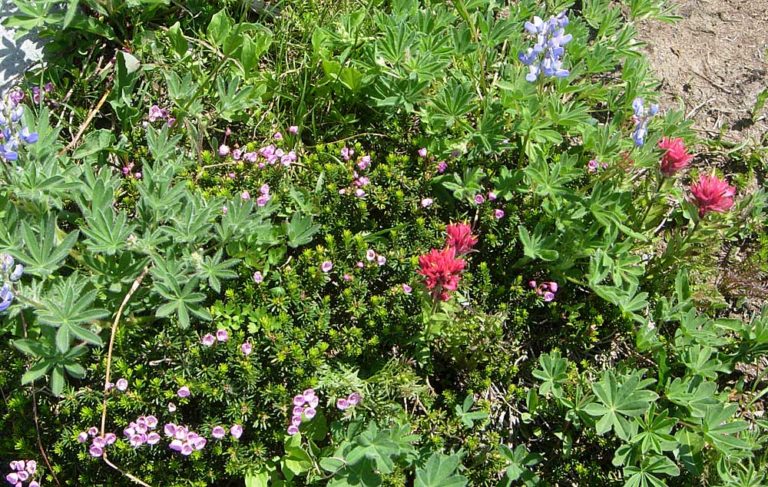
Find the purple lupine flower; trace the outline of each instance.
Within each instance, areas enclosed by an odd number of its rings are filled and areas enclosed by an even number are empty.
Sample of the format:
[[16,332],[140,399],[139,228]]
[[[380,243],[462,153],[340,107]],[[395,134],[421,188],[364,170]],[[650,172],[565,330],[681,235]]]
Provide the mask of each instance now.
[[649,121],[653,117],[658,113],[659,109],[658,105],[653,104],[646,110],[644,106],[644,102],[642,98],[635,98],[632,104],[634,114],[633,119],[635,126],[632,137],[636,146],[641,146],[644,144]]
[[495,210],[494,211],[494,216],[496,219],[500,219],[504,217],[505,216],[505,212],[501,209],[497,209]]
[[226,342],[229,338],[227,330],[223,329],[219,329],[216,333],[216,337],[217,341],[222,342]]
[[215,338],[212,334],[208,333],[202,337],[201,343],[205,346],[209,347],[213,345],[215,342]]
[[211,432],[211,436],[217,439],[223,439],[226,434],[226,430],[221,426],[217,426],[213,428]]
[[563,68],[561,59],[565,51],[563,46],[572,40],[572,36],[563,32],[569,21],[564,11],[560,13],[546,21],[535,15],[533,22],[525,22],[525,29],[528,33],[536,37],[536,43],[525,51],[518,54],[518,59],[525,65],[529,67],[529,72],[525,78],[530,82],[534,82],[541,76],[563,78],[569,76],[569,71]]
[[23,127],[19,133],[19,137],[27,144],[34,144],[39,140],[39,136],[37,132],[30,132],[29,127]]
[[325,261],[321,264],[321,268],[322,272],[327,273],[331,271],[333,267],[333,263],[330,261]]
[[189,397],[191,393],[189,388],[186,386],[182,386],[184,387],[179,388],[177,392],[178,397],[183,398]]
[[5,283],[0,290],[0,312],[4,311],[8,309],[12,303],[14,298],[14,295],[8,283]]
[[252,345],[248,342],[246,342],[241,345],[241,351],[245,356],[249,356],[252,352]]
[[127,390],[128,386],[128,381],[124,378],[122,378],[117,380],[116,384],[116,388],[121,392]]
[[231,426],[230,431],[231,435],[236,439],[238,439],[242,436],[243,432],[243,427],[240,425],[234,424],[236,425]]

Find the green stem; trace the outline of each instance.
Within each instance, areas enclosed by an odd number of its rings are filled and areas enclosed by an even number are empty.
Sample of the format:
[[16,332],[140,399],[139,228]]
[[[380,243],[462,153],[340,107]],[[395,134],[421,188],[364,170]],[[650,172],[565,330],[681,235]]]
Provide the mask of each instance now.
[[639,231],[643,229],[643,226],[650,212],[653,203],[658,196],[660,192],[664,182],[664,176],[657,176],[657,184],[655,189],[648,201],[645,212],[640,220],[639,220],[637,228]]

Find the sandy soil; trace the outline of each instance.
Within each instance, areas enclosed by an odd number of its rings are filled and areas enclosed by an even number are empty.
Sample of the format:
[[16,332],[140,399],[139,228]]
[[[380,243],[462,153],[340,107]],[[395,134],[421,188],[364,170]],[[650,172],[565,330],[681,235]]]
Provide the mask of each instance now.
[[677,0],[677,13],[683,18],[674,24],[646,20],[638,26],[641,39],[647,43],[646,50],[652,67],[661,81],[661,102],[667,105],[681,105],[685,107],[685,113],[695,120],[696,127],[711,136],[723,132],[724,138],[734,141],[751,140],[757,142],[763,137],[768,137],[768,110],[764,109],[754,124],[751,118],[751,111],[760,92],[768,87],[768,0]]

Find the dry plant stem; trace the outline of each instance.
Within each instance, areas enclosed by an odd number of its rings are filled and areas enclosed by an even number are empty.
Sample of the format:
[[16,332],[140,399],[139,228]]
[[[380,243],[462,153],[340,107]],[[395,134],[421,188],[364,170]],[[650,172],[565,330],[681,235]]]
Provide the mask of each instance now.
[[[112,357],[114,342],[119,322],[123,312],[130,299],[139,287],[149,270],[149,266],[146,266],[138,277],[134,281],[131,287],[119,307],[112,325],[107,357],[104,392],[102,407],[101,430],[101,436],[105,436],[105,429],[107,413],[107,408],[108,386],[110,379]],[[105,451],[102,456],[103,461],[109,466],[134,482],[145,487],[152,487],[128,472],[122,470],[110,461],[107,457],[107,452]]]
[[[38,448],[45,463],[53,478],[53,479],[57,486],[61,486],[61,485],[49,460],[41,439],[36,393],[34,384],[30,384],[30,388],[33,402],[33,418],[36,430],[36,437]],[[20,314],[23,326],[24,337],[27,338],[27,330],[28,328],[23,313]]]
[[101,98],[90,112],[73,139],[67,146],[60,151],[58,155],[62,155],[74,147],[75,147],[95,116],[99,111],[106,101],[111,91],[111,87],[104,92]]
[[104,391],[104,395],[102,407],[101,430],[101,435],[104,436],[105,432],[106,419],[107,415],[107,393],[110,380],[112,358],[114,342],[119,322],[125,307],[134,293],[139,287],[149,270],[149,266],[146,266],[138,277],[134,281],[130,289],[124,298],[117,312],[112,325],[107,357]]

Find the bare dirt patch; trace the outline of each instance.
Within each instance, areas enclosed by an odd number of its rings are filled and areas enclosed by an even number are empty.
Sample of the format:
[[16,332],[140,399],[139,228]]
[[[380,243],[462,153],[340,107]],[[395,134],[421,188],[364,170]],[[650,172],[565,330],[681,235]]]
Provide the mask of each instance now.
[[667,105],[684,104],[685,113],[695,120],[695,127],[711,136],[723,133],[724,138],[737,142],[748,140],[757,141],[768,136],[768,116],[765,112],[753,122],[751,112],[759,93],[768,86],[768,0],[678,0],[677,13],[683,18],[674,24],[646,20],[638,26],[641,40],[647,43],[646,52],[652,67],[661,82],[661,102]]

